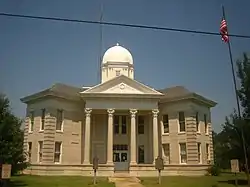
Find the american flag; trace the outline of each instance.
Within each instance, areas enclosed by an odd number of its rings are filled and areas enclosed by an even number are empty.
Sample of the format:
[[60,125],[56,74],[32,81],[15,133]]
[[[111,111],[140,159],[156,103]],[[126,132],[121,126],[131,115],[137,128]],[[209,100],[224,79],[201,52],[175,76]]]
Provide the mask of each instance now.
[[227,28],[227,24],[225,19],[223,18],[220,25],[220,31],[221,37],[224,42],[228,42],[229,40],[229,38]]

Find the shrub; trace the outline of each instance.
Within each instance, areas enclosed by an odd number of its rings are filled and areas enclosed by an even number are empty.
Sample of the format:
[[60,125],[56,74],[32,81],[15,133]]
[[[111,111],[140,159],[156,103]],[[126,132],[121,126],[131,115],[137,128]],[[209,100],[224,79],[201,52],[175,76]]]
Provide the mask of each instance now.
[[214,165],[213,165],[209,167],[207,171],[209,175],[215,176],[219,176],[221,172],[220,168],[218,167],[220,166]]

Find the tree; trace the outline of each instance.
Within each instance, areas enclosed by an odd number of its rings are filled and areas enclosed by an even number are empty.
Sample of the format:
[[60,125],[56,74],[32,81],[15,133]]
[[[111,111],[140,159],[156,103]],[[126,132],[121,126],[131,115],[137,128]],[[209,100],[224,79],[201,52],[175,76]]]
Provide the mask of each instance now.
[[[226,122],[222,126],[222,131],[216,135],[215,140],[215,154],[218,162],[221,165],[229,167],[230,165],[225,164],[226,161],[228,164],[231,159],[239,159],[243,170],[245,161],[244,156],[243,146],[245,146],[247,150],[248,163],[250,167],[250,136],[249,138],[250,130],[250,60],[245,52],[242,59],[237,60],[237,75],[240,85],[237,94],[239,98],[242,110],[242,118],[239,117],[235,111],[228,117],[226,117]],[[245,138],[245,145],[243,145],[242,136],[242,131]]]
[[21,127],[22,121],[12,114],[10,109],[9,100],[4,95],[0,94],[0,163],[7,164],[11,164],[12,166],[12,174],[14,174],[23,169],[26,167],[25,156],[23,150],[23,143],[24,133],[21,129]]

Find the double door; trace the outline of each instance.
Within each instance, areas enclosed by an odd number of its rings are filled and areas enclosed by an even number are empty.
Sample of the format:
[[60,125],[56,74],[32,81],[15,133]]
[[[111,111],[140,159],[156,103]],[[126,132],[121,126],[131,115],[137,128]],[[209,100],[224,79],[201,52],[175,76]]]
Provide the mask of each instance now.
[[129,146],[125,145],[114,145],[115,149],[114,147],[113,154],[114,170],[117,171],[124,171],[129,170],[129,155],[127,147]]

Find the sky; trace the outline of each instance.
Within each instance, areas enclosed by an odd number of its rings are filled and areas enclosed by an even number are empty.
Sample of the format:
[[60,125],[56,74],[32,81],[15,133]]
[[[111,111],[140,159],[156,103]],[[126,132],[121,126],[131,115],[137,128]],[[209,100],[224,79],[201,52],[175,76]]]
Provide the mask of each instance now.
[[[45,89],[58,82],[76,86],[91,86],[99,83],[100,29],[99,25],[92,24],[61,22],[42,20],[35,20],[0,16],[0,91],[6,94],[10,100],[14,114],[24,118],[26,105],[20,102],[20,98]],[[103,26],[102,54],[117,43],[126,48],[132,53],[134,59],[135,73],[135,79],[156,89],[160,89],[180,85],[184,86],[188,89],[217,102],[219,104],[211,110],[213,127],[215,131],[219,131],[226,116],[230,114],[236,106],[232,75],[227,45],[221,41],[220,36],[213,36],[185,33],[111,26]],[[0,0],[0,12],[17,14],[99,21],[101,2],[103,6],[103,21],[130,24],[139,24],[164,27],[219,32],[219,27],[222,16],[221,4],[224,4],[230,34],[250,35],[249,13],[250,0],[211,0],[207,1],[191,0],[84,0]],[[234,61],[242,57],[242,52],[250,52],[250,39],[231,38],[232,52]]]

